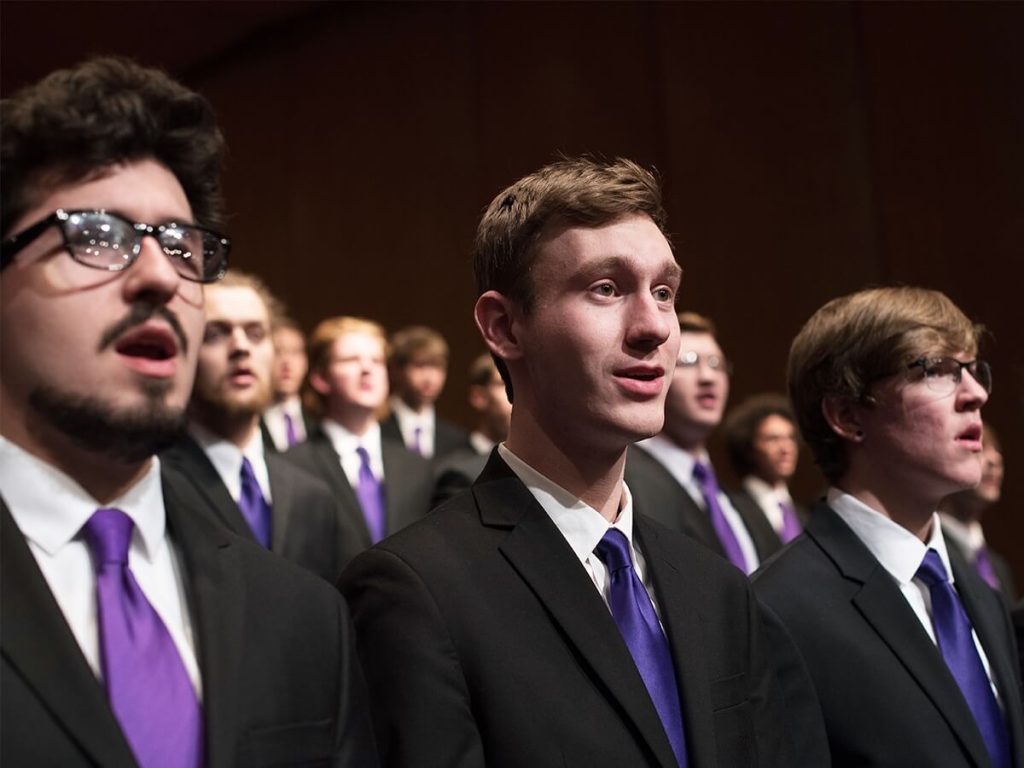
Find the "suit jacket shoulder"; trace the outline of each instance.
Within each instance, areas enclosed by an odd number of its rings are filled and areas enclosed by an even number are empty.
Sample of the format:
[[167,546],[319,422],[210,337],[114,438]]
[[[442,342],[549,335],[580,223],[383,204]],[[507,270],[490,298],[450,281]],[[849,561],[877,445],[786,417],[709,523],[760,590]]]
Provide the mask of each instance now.
[[[581,563],[536,500],[498,456],[494,456],[468,493],[460,494],[423,519],[354,559],[340,584],[353,607],[364,667],[375,695],[374,720],[385,763],[397,766],[561,766],[568,764],[663,766],[675,764],[671,748],[631,656],[606,606]],[[790,765],[806,764],[778,734],[786,733],[771,688],[780,669],[765,642],[759,608],[742,574],[678,534],[638,517],[637,527],[676,662],[692,765],[751,765],[770,756],[792,758]],[[805,680],[792,686],[808,700],[811,687]],[[816,733],[814,709],[805,718],[810,732]],[[793,693],[791,714],[801,706],[801,695]]]

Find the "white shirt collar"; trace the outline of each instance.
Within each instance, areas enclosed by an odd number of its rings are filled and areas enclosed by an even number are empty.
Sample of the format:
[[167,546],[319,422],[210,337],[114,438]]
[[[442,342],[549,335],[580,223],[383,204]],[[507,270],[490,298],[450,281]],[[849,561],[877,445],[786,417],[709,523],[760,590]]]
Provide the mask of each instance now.
[[975,520],[968,523],[964,523],[949,514],[940,512],[939,515],[944,534],[952,539],[966,549],[969,555],[974,556],[977,551],[986,545],[984,534],[981,524]]
[[770,503],[776,506],[783,501],[792,504],[792,500],[787,488],[784,484],[774,486],[770,485],[761,478],[755,475],[747,475],[742,482],[744,487],[761,506],[766,506]]
[[268,503],[272,503],[269,475],[266,466],[263,437],[260,429],[256,429],[244,447],[240,449],[232,442],[214,434],[198,423],[192,422],[189,426],[189,432],[210,459],[233,499],[238,500],[241,494],[241,471],[243,458],[248,459],[261,490]]
[[620,530],[632,546],[633,512],[631,496],[624,482],[622,506],[615,522],[611,524],[595,509],[588,505],[529,465],[501,443],[498,447],[499,454],[536,499],[566,540],[580,561],[585,563],[610,527]]
[[0,491],[22,533],[51,556],[75,538],[94,512],[100,508],[119,508],[132,519],[142,544],[144,556],[151,561],[165,544],[164,536],[166,523],[161,481],[159,460],[154,455],[144,475],[121,496],[104,505],[93,498],[74,479],[0,436]]
[[382,462],[381,455],[381,432],[379,422],[374,421],[363,436],[358,436],[348,430],[337,422],[330,419],[324,419],[321,426],[338,455],[342,457],[355,454],[357,448],[361,446],[366,449],[376,472],[376,464]]
[[827,499],[830,506],[846,523],[887,571],[902,585],[907,585],[912,581],[928,549],[936,549],[952,584],[954,579],[937,512],[933,514],[931,532],[927,543],[923,542],[909,531],[852,496],[834,487],[829,489]]
[[390,397],[390,406],[404,432],[407,424],[410,433],[417,426],[424,430],[429,431],[432,435],[435,427],[436,413],[433,405],[425,406],[423,410],[418,412],[409,407],[398,395]]

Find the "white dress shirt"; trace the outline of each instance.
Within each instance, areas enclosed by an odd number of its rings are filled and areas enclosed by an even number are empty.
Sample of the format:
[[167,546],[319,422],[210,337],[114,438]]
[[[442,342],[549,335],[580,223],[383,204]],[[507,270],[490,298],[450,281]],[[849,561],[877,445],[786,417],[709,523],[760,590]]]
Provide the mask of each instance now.
[[416,428],[420,429],[419,441],[420,453],[424,458],[434,457],[435,449],[436,413],[433,406],[425,406],[422,412],[416,412],[405,403],[400,397],[394,396],[390,400],[391,409],[395,416],[405,445],[411,450],[416,443]]
[[795,510],[795,506],[785,484],[771,486],[762,479],[753,475],[749,475],[741,481],[744,488],[763,512],[775,531],[781,534],[784,524],[780,503],[787,503]]
[[355,435],[333,420],[325,419],[322,423],[323,430],[328,437],[334,449],[340,458],[340,463],[352,487],[357,489],[359,482],[359,475],[361,460],[356,449],[361,446],[366,449],[372,471],[379,482],[385,481],[381,444],[381,432],[379,423],[374,422],[363,436]]
[[289,446],[287,436],[287,427],[285,421],[285,414],[291,417],[297,439],[301,442],[307,438],[301,404],[301,399],[296,395],[284,401],[273,405],[264,412],[263,420],[278,451],[285,451]]
[[968,523],[964,523],[946,513],[940,513],[941,523],[944,535],[952,539],[964,549],[970,563],[974,563],[980,550],[987,545],[981,524],[975,520]]
[[[956,589],[954,576],[949,559],[938,514],[934,512],[928,543],[923,542],[909,531],[852,496],[834,487],[829,489],[827,497],[828,504],[843,520],[893,578],[919,621],[933,643],[938,644],[931,617],[931,599],[929,586],[915,577],[928,549],[934,549],[938,554],[947,573],[950,584]],[[992,675],[988,659],[973,627],[972,637],[991,684]],[[1000,694],[993,683],[992,688],[998,700]]]
[[476,453],[482,455],[489,455],[496,443],[481,432],[476,430],[469,434],[469,442]]
[[96,576],[91,554],[80,530],[98,508],[118,508],[130,517],[135,524],[129,550],[129,566],[142,592],[166,626],[176,646],[197,694],[201,697],[201,684],[184,580],[183,563],[166,533],[159,460],[154,457],[146,474],[123,495],[106,504],[99,503],[71,478],[0,436],[0,493],[8,506],[89,665],[98,679],[102,679],[96,604]]
[[633,522],[633,510],[631,496],[624,482],[622,505],[615,523],[610,523],[597,511],[523,461],[502,443],[498,447],[499,455],[529,490],[550,518],[580,561],[605,603],[609,606],[610,578],[607,567],[593,551],[610,527],[622,532],[628,542],[634,570],[645,588],[660,618],[660,612],[645,566],[645,561],[632,536]]
[[189,432],[207,455],[232,497],[237,504],[241,496],[241,471],[243,458],[248,459],[263,496],[268,504],[272,504],[271,488],[265,457],[262,433],[257,429],[244,448],[240,450],[234,443],[214,435],[199,424],[193,423],[189,425]]
[[[662,464],[702,510],[707,511],[707,506],[700,486],[693,476],[693,468],[698,460],[712,467],[708,455],[695,455],[683,449],[661,434],[636,444],[649,453]],[[752,539],[741,516],[719,485],[717,498],[725,518],[737,539],[748,567],[747,574],[751,573],[759,566],[760,562]]]

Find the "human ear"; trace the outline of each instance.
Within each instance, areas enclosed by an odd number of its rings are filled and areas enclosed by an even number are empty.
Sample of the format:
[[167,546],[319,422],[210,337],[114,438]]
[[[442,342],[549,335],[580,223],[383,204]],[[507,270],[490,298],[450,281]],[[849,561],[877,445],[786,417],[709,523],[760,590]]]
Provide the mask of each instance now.
[[824,397],[821,406],[823,415],[830,428],[841,438],[852,442],[859,443],[863,441],[864,435],[861,414],[861,405],[848,396],[836,396]]
[[514,327],[515,323],[516,307],[510,299],[499,292],[491,290],[486,292],[479,297],[474,308],[474,319],[486,345],[492,353],[503,360],[508,361],[522,357],[522,349]]

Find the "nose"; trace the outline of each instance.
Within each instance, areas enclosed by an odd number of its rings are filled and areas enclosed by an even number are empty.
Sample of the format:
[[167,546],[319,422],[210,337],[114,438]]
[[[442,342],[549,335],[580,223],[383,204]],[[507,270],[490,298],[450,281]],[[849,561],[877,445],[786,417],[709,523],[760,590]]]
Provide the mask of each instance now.
[[965,371],[958,386],[957,393],[958,406],[963,410],[973,410],[981,408],[988,400],[989,394],[986,390],[969,371]]
[[124,290],[129,302],[145,299],[157,304],[167,304],[178,290],[182,280],[155,238],[151,236],[147,236],[142,239],[140,254],[129,269],[125,270]]
[[650,292],[638,292],[636,301],[632,302],[629,311],[629,323],[627,328],[626,341],[628,346],[646,351],[657,348],[669,340],[672,334],[673,323],[678,328],[676,317],[673,311],[666,311],[664,304],[658,302]]

